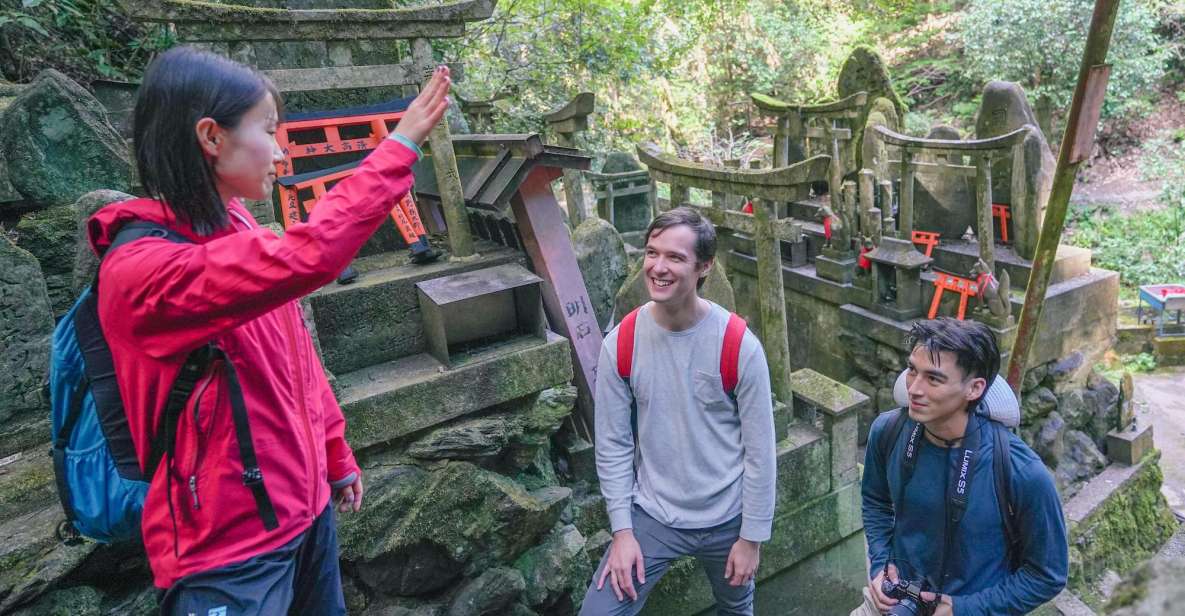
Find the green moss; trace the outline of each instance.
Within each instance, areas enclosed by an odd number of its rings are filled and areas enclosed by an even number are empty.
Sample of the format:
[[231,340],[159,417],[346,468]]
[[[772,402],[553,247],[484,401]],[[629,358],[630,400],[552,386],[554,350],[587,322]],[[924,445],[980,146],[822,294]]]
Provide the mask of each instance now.
[[1120,488],[1095,512],[1069,530],[1071,567],[1068,586],[1097,608],[1101,600],[1093,595],[1091,588],[1105,571],[1110,570],[1125,574],[1154,554],[1168,539],[1176,528],[1176,522],[1160,490],[1163,477],[1158,463],[1160,455],[1158,451],[1146,459],[1137,475]]

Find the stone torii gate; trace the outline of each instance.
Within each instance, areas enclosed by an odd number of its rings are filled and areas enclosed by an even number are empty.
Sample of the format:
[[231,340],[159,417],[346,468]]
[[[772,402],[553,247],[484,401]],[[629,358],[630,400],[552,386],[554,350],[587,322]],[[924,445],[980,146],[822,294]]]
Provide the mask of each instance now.
[[[133,19],[172,24],[182,42],[194,43],[230,57],[249,61],[269,49],[292,42],[324,45],[329,66],[302,68],[266,68],[262,70],[283,93],[397,86],[421,86],[436,64],[429,38],[454,38],[464,35],[466,22],[486,20],[491,15],[497,0],[470,0],[428,7],[391,9],[285,9],[181,0],[125,0]],[[430,133],[429,146],[432,162],[439,177],[443,213],[448,226],[449,250],[454,257],[468,257],[475,253],[465,213],[463,195],[447,122],[443,119]],[[387,64],[355,65],[353,57],[357,41],[408,40],[412,51],[410,60]],[[460,66],[452,66],[455,80],[460,79]]]
[[[649,168],[653,181],[670,184],[670,206],[690,205],[697,208],[719,228],[740,232],[753,238],[757,268],[760,321],[759,331],[768,360],[773,391],[780,401],[787,402],[792,399],[785,294],[782,276],[781,242],[802,243],[802,223],[789,219],[778,219],[777,204],[808,198],[811,183],[825,179],[831,163],[830,156],[820,155],[787,167],[757,170],[710,166],[683,160],[661,153],[654,146],[638,146],[637,153],[640,161]],[[690,188],[709,190],[715,195],[747,195],[755,202],[753,215],[721,207],[703,206],[690,203],[688,196]]]

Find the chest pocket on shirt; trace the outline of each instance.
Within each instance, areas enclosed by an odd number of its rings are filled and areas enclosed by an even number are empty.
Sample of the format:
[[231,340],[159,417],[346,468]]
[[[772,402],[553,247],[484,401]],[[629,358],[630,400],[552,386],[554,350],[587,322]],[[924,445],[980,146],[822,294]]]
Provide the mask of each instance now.
[[704,410],[711,412],[733,412],[733,406],[728,396],[724,391],[720,374],[712,373],[695,370],[693,377],[693,394],[696,401],[701,405]]

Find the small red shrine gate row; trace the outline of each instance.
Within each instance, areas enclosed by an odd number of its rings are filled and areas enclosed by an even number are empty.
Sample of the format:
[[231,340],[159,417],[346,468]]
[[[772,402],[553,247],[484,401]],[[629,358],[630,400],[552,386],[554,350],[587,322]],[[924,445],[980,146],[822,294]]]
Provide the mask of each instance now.
[[[401,118],[414,97],[408,97],[368,106],[326,111],[290,114],[277,128],[276,138],[284,154],[284,160],[276,165],[282,224],[287,227],[301,220],[301,208],[307,213],[334,183],[351,175],[360,160],[327,169],[295,175],[295,160],[300,159],[372,151],[385,139]],[[408,194],[392,209],[391,216],[402,237],[415,254],[428,250],[427,233],[413,199]],[[300,191],[311,191],[311,197],[301,198]]]

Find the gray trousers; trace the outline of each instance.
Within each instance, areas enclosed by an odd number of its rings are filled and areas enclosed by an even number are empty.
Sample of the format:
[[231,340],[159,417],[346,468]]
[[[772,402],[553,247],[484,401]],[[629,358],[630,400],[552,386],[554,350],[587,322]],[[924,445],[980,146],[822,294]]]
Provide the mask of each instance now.
[[608,577],[600,591],[596,586],[608,559],[608,548],[585,595],[580,616],[633,616],[641,611],[648,595],[674,561],[683,556],[693,556],[701,565],[711,584],[716,604],[717,614],[721,616],[753,616],[753,581],[738,587],[730,586],[724,575],[727,558],[734,543],[738,540],[741,522],[740,516],[731,521],[715,527],[691,530],[666,527],[647,514],[640,507],[634,506],[632,518],[634,535],[640,546],[644,559],[646,584],[638,584],[636,576],[633,582],[639,598],[635,601],[630,600],[618,601]]

